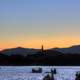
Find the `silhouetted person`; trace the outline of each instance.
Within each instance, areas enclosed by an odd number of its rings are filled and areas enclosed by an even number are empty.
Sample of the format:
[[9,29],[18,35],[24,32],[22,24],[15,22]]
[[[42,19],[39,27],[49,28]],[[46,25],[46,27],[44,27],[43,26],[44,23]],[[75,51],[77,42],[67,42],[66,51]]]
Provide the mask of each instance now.
[[42,79],[45,80],[55,80],[53,79],[52,79],[50,75],[48,74]]
[[54,69],[51,69],[51,80],[54,80],[54,74],[56,74],[56,69],[52,70]]
[[79,74],[77,71],[75,80],[80,80],[80,72]]
[[55,68],[53,69],[55,70],[52,70],[54,74],[57,74],[57,72]]

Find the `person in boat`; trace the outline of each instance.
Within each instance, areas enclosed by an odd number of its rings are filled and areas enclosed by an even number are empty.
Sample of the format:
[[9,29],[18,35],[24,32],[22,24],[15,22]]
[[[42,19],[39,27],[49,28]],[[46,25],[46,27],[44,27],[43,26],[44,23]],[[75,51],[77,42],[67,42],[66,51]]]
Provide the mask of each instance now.
[[57,72],[55,68],[53,69],[51,69],[51,73],[56,74],[57,74]]

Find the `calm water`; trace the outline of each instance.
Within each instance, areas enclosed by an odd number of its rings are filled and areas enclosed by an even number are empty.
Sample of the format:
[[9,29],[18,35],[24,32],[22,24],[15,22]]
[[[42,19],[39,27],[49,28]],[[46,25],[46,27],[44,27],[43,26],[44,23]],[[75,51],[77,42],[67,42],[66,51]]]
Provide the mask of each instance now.
[[[47,73],[44,72],[50,72],[50,69],[52,69],[56,68],[57,72],[57,73],[55,76],[54,74],[55,80],[75,80],[75,75],[77,71],[80,71],[80,67],[78,66],[79,67],[75,66],[71,67],[73,66],[65,66],[67,67],[63,66],[64,67],[60,66],[44,66],[46,67],[42,66],[13,66],[15,67],[11,66],[0,66],[0,80],[43,80],[43,78]],[[41,73],[35,74],[37,73],[31,73],[32,68],[37,68],[38,67],[42,67],[43,72]]]

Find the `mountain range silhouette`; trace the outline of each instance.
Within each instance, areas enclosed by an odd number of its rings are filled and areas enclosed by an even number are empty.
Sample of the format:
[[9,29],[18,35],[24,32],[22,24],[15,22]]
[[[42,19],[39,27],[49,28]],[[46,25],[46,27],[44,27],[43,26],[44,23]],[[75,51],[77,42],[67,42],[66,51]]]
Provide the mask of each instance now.
[[80,55],[80,45],[76,45],[66,48],[53,48],[53,50],[56,50],[63,53],[79,53]]
[[[10,55],[15,54],[13,55],[19,54],[25,56],[29,54],[30,55],[35,54],[41,50],[41,49],[27,48],[20,47],[16,47],[16,48],[5,49],[1,51],[0,52],[3,54]],[[78,54],[76,53],[80,54],[80,45],[75,45],[70,47],[64,48],[54,48],[48,49],[45,51],[48,53],[47,51],[49,51],[49,52],[53,50],[56,51],[63,53],[73,53],[74,55],[74,53]]]
[[69,66],[73,66],[73,65],[75,66],[79,65],[80,67],[80,45],[76,45],[66,48],[53,48],[45,50],[43,47],[40,49],[26,48],[19,47],[15,48],[5,49],[1,51],[0,52],[0,65],[16,66],[28,65],[28,66],[32,65],[30,66],[37,65],[44,65],[42,66],[46,65],[44,66],[48,65],[47,66],[51,65],[52,67],[52,65],[59,66],[67,66],[65,65]]
[[25,56],[29,54],[30,56],[30,54],[34,54],[38,52],[40,50],[38,49],[26,48],[21,47],[17,47],[15,48],[5,49],[1,51],[2,54],[9,55],[13,55],[11,54],[16,55],[17,54]]

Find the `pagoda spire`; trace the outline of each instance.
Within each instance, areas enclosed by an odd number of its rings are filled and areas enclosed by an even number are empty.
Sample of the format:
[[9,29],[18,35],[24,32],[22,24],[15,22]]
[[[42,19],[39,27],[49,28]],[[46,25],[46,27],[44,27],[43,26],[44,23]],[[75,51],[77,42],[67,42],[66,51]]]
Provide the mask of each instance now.
[[44,50],[43,44],[41,47],[41,52],[45,51]]

